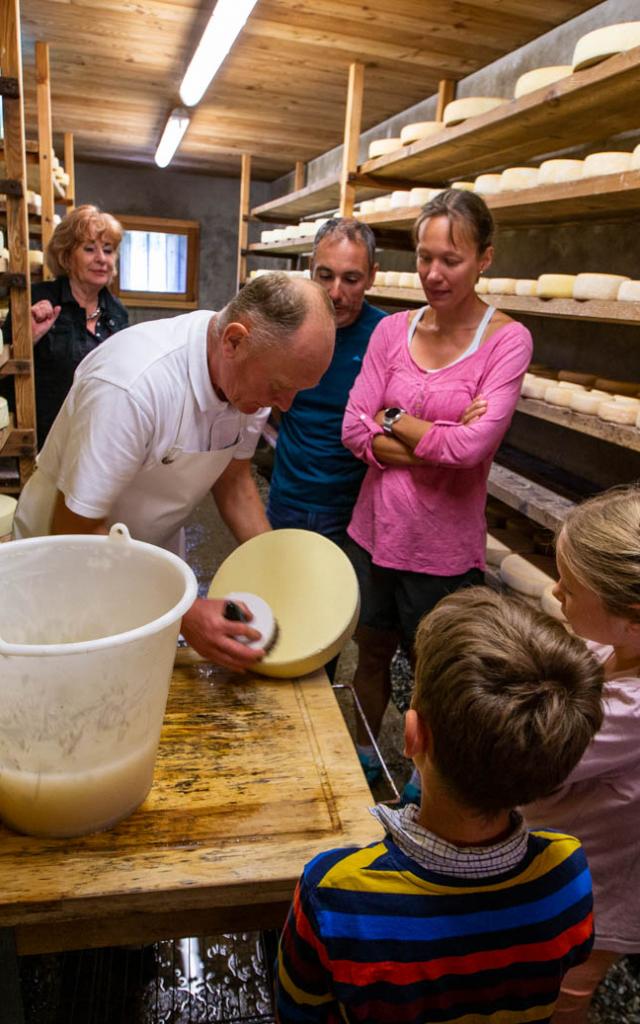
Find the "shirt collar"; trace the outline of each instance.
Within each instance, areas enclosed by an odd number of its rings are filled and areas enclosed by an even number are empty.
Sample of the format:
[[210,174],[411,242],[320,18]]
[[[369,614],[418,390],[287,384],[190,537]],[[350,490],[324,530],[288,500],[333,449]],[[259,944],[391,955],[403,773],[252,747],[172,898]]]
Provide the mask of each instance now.
[[512,811],[513,831],[507,838],[491,846],[459,847],[439,837],[418,824],[419,807],[411,804],[398,809],[380,804],[369,810],[382,825],[402,852],[418,862],[422,867],[444,875],[472,878],[483,878],[503,873],[513,869],[521,863],[527,850],[529,834],[522,817],[516,812]]
[[219,398],[214,389],[210,376],[207,358],[207,333],[209,322],[214,314],[210,311],[199,311],[194,315],[194,321],[191,325],[188,344],[188,367],[189,377],[199,409],[203,412],[214,410],[224,410],[230,407],[229,403]]

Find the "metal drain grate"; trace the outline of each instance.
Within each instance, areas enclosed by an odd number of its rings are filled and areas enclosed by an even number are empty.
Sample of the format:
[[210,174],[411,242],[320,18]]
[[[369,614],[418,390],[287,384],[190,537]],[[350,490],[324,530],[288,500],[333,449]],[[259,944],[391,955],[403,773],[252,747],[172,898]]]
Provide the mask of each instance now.
[[274,1021],[270,975],[264,943],[259,933],[240,933],[231,935],[162,941],[140,948],[110,948],[36,957],[22,957],[20,964],[26,1024],[215,1024],[270,1024]]

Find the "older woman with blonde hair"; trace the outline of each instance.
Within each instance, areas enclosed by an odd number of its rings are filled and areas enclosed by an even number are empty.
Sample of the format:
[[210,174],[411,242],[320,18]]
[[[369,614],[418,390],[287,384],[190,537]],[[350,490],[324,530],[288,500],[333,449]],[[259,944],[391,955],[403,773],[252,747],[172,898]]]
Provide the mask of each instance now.
[[[78,207],[66,216],[55,229],[46,252],[46,263],[56,279],[35,284],[32,289],[32,336],[34,347],[34,365],[38,448],[42,445],[71,386],[76,368],[85,356],[102,342],[128,324],[128,311],[108,290],[114,276],[117,251],[123,234],[122,227],[114,217],[87,203]],[[11,319],[9,315],[3,329],[6,342],[11,342]]]

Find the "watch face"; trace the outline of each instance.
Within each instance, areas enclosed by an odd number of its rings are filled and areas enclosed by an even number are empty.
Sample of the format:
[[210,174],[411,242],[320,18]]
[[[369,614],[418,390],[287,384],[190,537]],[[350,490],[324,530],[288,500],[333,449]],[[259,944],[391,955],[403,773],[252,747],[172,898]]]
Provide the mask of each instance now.
[[385,417],[389,419],[398,416],[402,414],[403,410],[398,407],[390,407],[385,410]]

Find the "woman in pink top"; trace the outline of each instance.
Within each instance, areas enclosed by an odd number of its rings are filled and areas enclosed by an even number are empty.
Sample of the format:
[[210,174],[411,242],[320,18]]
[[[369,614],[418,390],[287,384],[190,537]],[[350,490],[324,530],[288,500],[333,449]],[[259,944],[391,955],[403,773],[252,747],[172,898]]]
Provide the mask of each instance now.
[[571,830],[583,843],[592,874],[596,939],[591,959],[566,975],[553,1019],[554,1024],[578,1024],[587,1021],[592,994],[611,964],[623,954],[640,953],[640,489],[636,486],[608,491],[576,507],[565,520],[557,542],[559,580],[554,591],[574,632],[590,641],[589,648],[605,666],[604,724],[565,783],[551,796],[524,808],[528,825]]
[[[398,313],[383,320],[373,332],[361,371],[350,394],[343,423],[343,444],[369,465],[348,530],[348,549],[360,582],[362,609],[357,635],[359,658],[354,685],[374,735],[378,734],[390,693],[390,662],[400,638],[411,651],[418,620],[446,594],[462,586],[482,582],[484,565],[486,482],[492,458],[509,425],[533,347],[528,330],[477,297],[474,285],[493,260],[493,221],[484,200],[472,192],[449,189],[427,204],[414,227],[418,271],[428,304],[422,310]],[[368,779],[373,780],[380,768],[365,730],[360,726],[357,749]]]

